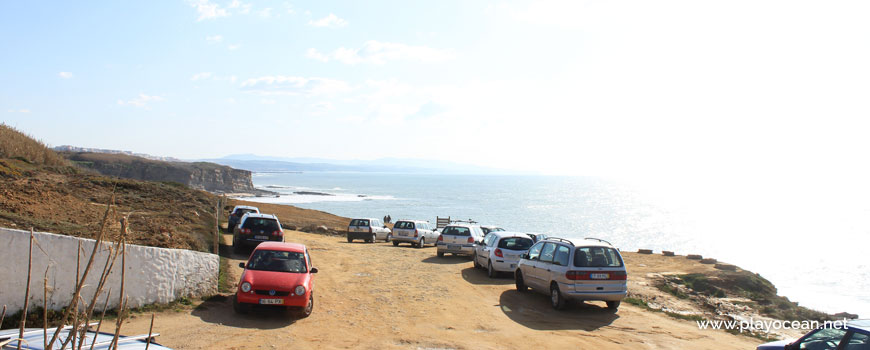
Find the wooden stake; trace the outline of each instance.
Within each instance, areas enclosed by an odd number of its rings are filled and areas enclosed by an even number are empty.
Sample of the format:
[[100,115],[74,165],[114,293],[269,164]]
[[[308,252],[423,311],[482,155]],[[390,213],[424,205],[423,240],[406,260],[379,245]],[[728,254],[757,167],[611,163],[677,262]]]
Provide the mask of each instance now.
[[30,234],[29,255],[28,267],[27,282],[25,294],[25,298],[24,305],[22,312],[22,316],[20,328],[19,333],[19,339],[17,349],[20,350],[23,341],[24,331],[26,323],[27,312],[29,303],[30,291],[31,276],[32,262],[32,252],[34,236],[33,229],[31,226]]
[[214,243],[214,253],[219,255],[219,242],[221,238],[220,228],[219,224],[220,218],[220,211],[221,207],[220,206],[221,202],[218,198],[215,209],[215,229],[216,231]]
[[[97,236],[94,248],[82,274],[82,280],[85,280],[92,266],[97,251],[101,245],[101,244],[108,218],[114,199],[114,191],[113,193],[111,201],[107,206],[101,226],[101,228]],[[78,284],[73,294],[73,297],[71,302],[65,311],[61,319],[60,325],[57,327],[47,348],[51,349],[57,339],[64,324],[68,319],[74,305],[71,303],[77,303],[81,292],[82,284]]]
[[43,337],[44,346],[43,349],[47,349],[48,342],[47,335],[47,326],[48,328],[47,319],[47,306],[48,274],[49,269],[46,268],[44,279],[44,287],[43,320],[44,339]]
[[2,324],[5,318],[6,311],[7,307],[6,305],[3,305],[2,313],[0,313],[0,327],[2,327]]
[[117,343],[120,335],[120,331],[122,326],[125,314],[125,310],[127,306],[128,300],[127,298],[124,298],[121,308],[119,309],[119,313],[113,338],[112,343],[109,348],[112,349],[117,349]]
[[151,336],[153,333],[153,328],[155,315],[156,314],[152,313],[151,324],[150,322],[149,332],[146,345],[145,350],[148,350],[149,347],[151,342],[152,342]]
[[98,335],[107,309],[108,309],[108,306],[111,293],[111,286],[108,291],[106,299],[99,322],[96,329],[95,334],[94,340],[91,345],[90,350],[93,350],[94,346],[96,342],[96,335]]

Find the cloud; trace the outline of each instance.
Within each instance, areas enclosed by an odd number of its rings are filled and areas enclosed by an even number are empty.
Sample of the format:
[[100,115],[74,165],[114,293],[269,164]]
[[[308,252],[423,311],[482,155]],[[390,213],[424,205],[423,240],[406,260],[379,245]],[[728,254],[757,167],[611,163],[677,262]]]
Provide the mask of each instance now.
[[238,0],[233,0],[228,7],[228,8],[233,9],[238,9],[239,14],[249,14],[252,6],[250,3],[245,3]]
[[13,109],[8,109],[7,112],[10,113],[16,113],[27,114],[31,113],[31,110],[26,108],[22,108],[24,109],[17,109],[19,110]]
[[60,77],[64,79],[69,79],[73,77],[73,74],[70,72],[61,72],[57,75]]
[[209,72],[202,72],[194,75],[191,79],[193,81],[203,80],[211,78],[214,76],[213,73]]
[[352,91],[351,87],[347,82],[333,79],[312,77],[312,78],[289,76],[263,76],[263,77],[247,79],[241,84],[241,88],[246,91],[263,95],[303,95],[307,96],[322,95],[329,95]]
[[213,43],[219,43],[223,41],[223,37],[220,35],[214,35],[212,36],[207,36],[206,39],[208,42]]
[[265,18],[269,18],[272,17],[272,8],[265,8],[261,10],[256,13],[261,17]]
[[227,49],[232,51],[237,50],[242,46],[238,44],[232,44],[227,46]]
[[399,43],[382,42],[371,40],[365,43],[362,48],[358,49],[340,47],[329,54],[321,52],[313,48],[308,49],[306,53],[306,57],[326,62],[333,60],[347,64],[371,63],[372,64],[383,64],[389,61],[396,61],[400,60],[413,61],[424,63],[436,63],[451,60],[455,58],[457,53],[452,49],[438,49],[425,46],[416,46]]
[[125,106],[132,106],[140,108],[147,108],[149,103],[154,102],[161,102],[165,100],[163,97],[154,95],[154,96],[147,95],[141,92],[137,97],[126,101],[118,99],[117,103],[118,105]]
[[338,17],[331,12],[329,15],[321,19],[315,20],[309,20],[308,24],[315,27],[334,27],[334,28],[347,26],[348,22],[343,19]]
[[219,5],[211,2],[208,0],[189,0],[188,3],[193,7],[194,7],[199,15],[197,21],[201,21],[207,19],[214,19],[229,16],[229,13],[227,9],[223,8]]

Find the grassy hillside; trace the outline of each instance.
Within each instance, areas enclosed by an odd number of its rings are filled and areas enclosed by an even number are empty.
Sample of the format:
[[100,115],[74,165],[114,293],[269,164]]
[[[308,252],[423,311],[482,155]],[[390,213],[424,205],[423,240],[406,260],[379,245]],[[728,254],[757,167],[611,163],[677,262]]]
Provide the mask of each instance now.
[[60,156],[52,150],[48,148],[42,143],[23,133],[9,126],[4,123],[0,123],[0,158],[7,158],[16,159],[33,164],[53,166],[62,166],[68,163]]

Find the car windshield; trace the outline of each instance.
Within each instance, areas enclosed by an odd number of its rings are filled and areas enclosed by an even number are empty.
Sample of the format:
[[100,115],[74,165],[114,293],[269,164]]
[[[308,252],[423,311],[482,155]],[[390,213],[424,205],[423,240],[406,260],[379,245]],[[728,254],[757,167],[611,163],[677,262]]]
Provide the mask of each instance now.
[[469,229],[465,227],[460,227],[448,226],[443,230],[443,234],[445,235],[464,236],[470,236],[471,234]]
[[369,226],[370,224],[369,220],[365,219],[355,219],[350,222],[349,226]]
[[574,259],[574,266],[579,267],[619,267],[623,266],[623,262],[615,249],[607,247],[578,247],[576,251]]
[[276,231],[280,229],[278,224],[276,220],[272,219],[264,218],[252,218],[248,217],[244,222],[242,228],[254,230],[260,230],[265,232],[269,232]]
[[252,255],[247,265],[247,269],[253,270],[272,271],[281,272],[302,273],[307,272],[305,261],[303,253],[282,251],[264,250],[256,250]]
[[412,222],[402,221],[398,221],[394,226],[394,228],[399,229],[415,229],[415,224]]
[[516,250],[525,251],[529,249],[533,243],[532,239],[523,237],[510,237],[501,239],[498,244],[498,248],[512,250]]

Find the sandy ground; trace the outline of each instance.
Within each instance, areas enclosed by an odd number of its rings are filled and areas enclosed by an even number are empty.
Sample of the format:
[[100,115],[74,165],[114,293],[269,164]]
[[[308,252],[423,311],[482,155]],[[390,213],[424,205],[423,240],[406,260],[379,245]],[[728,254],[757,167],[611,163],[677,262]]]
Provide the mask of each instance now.
[[[567,310],[557,311],[550,308],[547,296],[538,294],[520,294],[515,290],[511,276],[494,279],[487,278],[483,270],[474,269],[469,259],[449,256],[437,259],[434,247],[417,249],[404,245],[395,247],[387,243],[348,243],[341,237],[287,231],[287,241],[306,244],[311,251],[313,263],[319,270],[315,280],[315,307],[312,315],[305,319],[296,319],[283,312],[262,311],[242,316],[234,314],[229,296],[217,297],[184,311],[166,311],[158,314],[155,326],[161,344],[178,349],[288,349],[562,349],[754,349],[759,341],[751,338],[732,335],[722,331],[700,330],[693,321],[680,320],[625,304],[615,313],[607,311],[603,303],[571,304]],[[684,258],[668,258],[627,253],[625,257],[630,273],[644,274],[653,271],[681,271],[687,269],[702,268]],[[124,334],[148,333],[149,315],[138,315],[125,323]],[[247,257],[236,255],[232,257],[232,279],[237,282],[241,270],[237,265]]]

